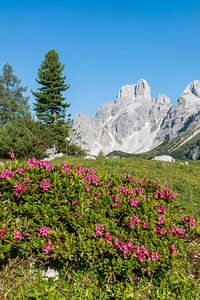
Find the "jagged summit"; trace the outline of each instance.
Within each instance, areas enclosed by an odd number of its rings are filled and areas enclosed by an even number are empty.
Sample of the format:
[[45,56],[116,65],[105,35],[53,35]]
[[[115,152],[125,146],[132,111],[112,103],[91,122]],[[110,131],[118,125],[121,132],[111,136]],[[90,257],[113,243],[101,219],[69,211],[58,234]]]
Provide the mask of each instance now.
[[196,80],[189,84],[180,96],[176,105],[172,106],[169,98],[163,94],[159,94],[154,100],[151,97],[150,87],[146,80],[141,79],[135,84],[123,85],[119,91],[117,98],[114,101],[103,104],[94,116],[88,117],[82,114],[74,117],[72,128],[71,141],[87,151],[91,154],[97,155],[101,150],[105,154],[117,150],[132,153],[138,153],[145,152],[152,149],[160,144],[165,140],[169,140],[177,136],[189,128],[194,121],[198,126],[200,111],[200,80]]
[[118,98],[125,98],[129,97],[136,98],[140,96],[149,99],[151,99],[151,96],[150,87],[147,81],[143,79],[141,79],[135,84],[131,84],[123,85],[119,91],[117,99]]

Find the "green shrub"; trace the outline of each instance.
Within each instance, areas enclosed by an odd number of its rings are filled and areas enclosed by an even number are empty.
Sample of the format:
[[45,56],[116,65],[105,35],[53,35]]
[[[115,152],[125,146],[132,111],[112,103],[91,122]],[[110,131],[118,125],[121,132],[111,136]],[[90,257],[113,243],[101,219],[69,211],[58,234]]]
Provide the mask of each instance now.
[[56,264],[58,268],[69,266],[75,270],[86,270],[93,269],[98,271],[99,277],[109,283],[133,282],[139,278],[147,277],[160,278],[167,272],[171,271],[186,272],[188,267],[185,240],[195,238],[195,221],[193,217],[186,216],[180,217],[175,208],[173,200],[175,194],[167,187],[163,187],[156,181],[150,181],[146,179],[139,180],[132,176],[118,177],[111,176],[103,177],[92,169],[85,170],[80,166],[74,168],[64,163],[54,166],[47,162],[31,159],[22,167],[15,160],[10,168],[0,171],[0,184],[1,198],[0,207],[2,212],[0,218],[0,258],[3,265],[10,259],[17,257],[25,258],[31,256],[45,263]]

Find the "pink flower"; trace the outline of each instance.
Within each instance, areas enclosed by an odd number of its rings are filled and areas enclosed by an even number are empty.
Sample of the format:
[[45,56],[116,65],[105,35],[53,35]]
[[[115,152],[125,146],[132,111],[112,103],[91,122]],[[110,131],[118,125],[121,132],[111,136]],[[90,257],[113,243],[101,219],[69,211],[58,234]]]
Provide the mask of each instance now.
[[22,233],[19,231],[15,231],[14,230],[13,235],[14,240],[21,240],[22,238]]
[[174,244],[170,245],[169,249],[171,254],[175,254],[177,250],[176,246],[177,245]]
[[50,229],[46,226],[41,226],[38,230],[38,236],[42,236],[47,237],[50,232]]
[[190,217],[189,220],[189,226],[190,228],[194,228],[196,225],[195,226],[195,221],[194,217]]
[[177,227],[176,232],[177,233],[179,237],[183,238],[184,237],[184,233],[182,229],[178,229]]
[[108,242],[112,242],[112,238],[110,234],[110,232],[106,232],[104,237],[103,240]]
[[16,171],[18,174],[21,174],[25,172],[26,170],[26,168],[24,167],[20,168],[17,168]]
[[7,229],[4,228],[0,229],[0,237],[3,237],[5,235],[6,231],[6,230]]
[[157,211],[160,213],[164,213],[166,210],[166,206],[160,205],[156,205]]
[[136,198],[132,198],[129,200],[130,206],[135,207],[137,207],[139,203],[137,199]]
[[159,224],[163,224],[165,221],[165,216],[158,216],[158,222]]
[[120,244],[118,240],[114,240],[113,243],[114,247],[118,249],[120,249]]
[[49,253],[52,249],[53,247],[53,243],[51,242],[46,243],[43,247],[42,250],[46,255],[49,254]]
[[10,170],[6,169],[4,170],[2,170],[0,177],[1,179],[5,179],[9,178],[14,177],[14,172]]
[[187,216],[183,216],[179,219],[181,219],[181,221],[187,221],[191,218]]
[[149,259],[154,261],[159,259],[158,253],[157,252],[153,252],[151,253],[149,258],[151,258]]
[[27,176],[28,177],[25,177],[23,181],[25,182],[23,183],[27,184],[29,181],[31,179]]
[[97,237],[102,235],[104,230],[104,226],[100,224],[96,224],[95,228],[95,232],[93,234],[94,237]]
[[9,152],[10,161],[11,159],[12,161],[15,157],[15,155],[13,151],[11,152]]
[[121,194],[125,194],[126,190],[126,187],[124,186],[120,186],[118,187],[119,189],[119,193]]
[[139,253],[137,257],[140,262],[142,262],[145,258],[145,254],[141,252],[142,253]]
[[26,186],[22,184],[16,183],[14,186],[14,195],[19,196],[20,195],[22,191],[26,190],[27,187]]
[[142,221],[140,221],[140,224],[142,228],[147,228],[148,226],[148,222]]
[[164,234],[166,230],[164,228],[156,227],[155,229],[154,227],[154,232],[160,233],[162,236]]
[[137,216],[133,216],[130,218],[129,225],[129,226],[133,228],[134,227],[139,223],[139,218]]
[[43,179],[40,185],[40,187],[44,190],[48,190],[49,189],[51,185],[50,182],[49,182],[45,179]]
[[78,203],[77,199],[73,199],[72,202],[72,206],[76,206]]
[[85,189],[88,194],[90,191],[90,186],[86,186]]

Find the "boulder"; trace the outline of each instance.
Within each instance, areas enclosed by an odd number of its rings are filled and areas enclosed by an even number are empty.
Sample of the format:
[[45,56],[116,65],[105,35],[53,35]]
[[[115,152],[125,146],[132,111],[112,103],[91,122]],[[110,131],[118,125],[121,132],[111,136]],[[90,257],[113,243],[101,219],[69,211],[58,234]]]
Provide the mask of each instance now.
[[160,155],[162,156],[157,156],[152,159],[153,160],[157,161],[170,162],[175,162],[175,160],[172,156],[164,155]]

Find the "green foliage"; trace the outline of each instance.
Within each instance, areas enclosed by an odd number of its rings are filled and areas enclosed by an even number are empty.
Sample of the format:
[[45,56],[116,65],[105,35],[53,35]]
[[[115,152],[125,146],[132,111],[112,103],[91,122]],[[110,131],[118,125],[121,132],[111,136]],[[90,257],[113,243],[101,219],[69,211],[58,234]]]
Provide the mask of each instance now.
[[3,66],[3,73],[0,77],[0,127],[4,126],[12,121],[16,118],[22,117],[26,114],[28,114],[28,97],[24,97],[23,94],[28,89],[21,86],[21,80],[18,79],[14,74],[12,67],[8,64],[7,64]]
[[4,128],[0,128],[0,147],[1,151],[0,153],[0,157],[5,158],[9,157],[8,153],[13,151],[16,155],[17,158],[22,158],[35,157],[40,158],[44,157],[44,153],[47,146],[51,146],[54,142],[50,138],[46,127],[35,122],[31,117],[32,116],[27,115],[26,117],[14,120],[13,122],[5,126]]
[[48,124],[51,123],[55,123],[60,120],[65,120],[65,115],[66,117],[65,110],[70,105],[66,103],[64,98],[61,93],[69,88],[69,85],[64,82],[66,77],[62,75],[63,70],[65,66],[60,63],[58,53],[54,50],[50,50],[46,55],[38,71],[38,75],[37,82],[42,86],[39,87],[37,92],[33,92],[34,97],[35,95],[36,101],[34,105],[37,117],[40,122]]
[[[138,180],[131,176],[123,178],[107,177],[95,174],[93,169],[84,170],[80,167],[74,168],[65,164],[54,166],[46,162],[41,162],[33,159],[21,167],[14,161],[11,171],[2,171],[0,176],[1,202],[1,228],[7,231],[1,235],[1,259],[4,263],[9,259],[17,257],[25,258],[31,256],[44,262],[48,261],[59,264],[61,268],[65,265],[73,266],[73,270],[86,270],[92,268],[97,269],[101,278],[109,282],[132,282],[144,276],[148,277],[161,278],[168,270],[187,272],[187,260],[183,235],[188,239],[196,239],[195,230],[189,231],[189,222],[182,222],[176,212],[173,203],[173,194],[169,189],[162,188],[157,181]],[[171,244],[176,246],[178,252],[171,253]],[[41,227],[45,225],[46,234],[40,233]],[[21,237],[15,238],[14,231],[21,233]],[[165,222],[159,223],[158,219],[161,215]],[[165,209],[160,213],[158,206]],[[158,233],[154,228],[159,228]],[[169,230],[173,227],[173,233]],[[45,247],[50,248],[45,251]]]

